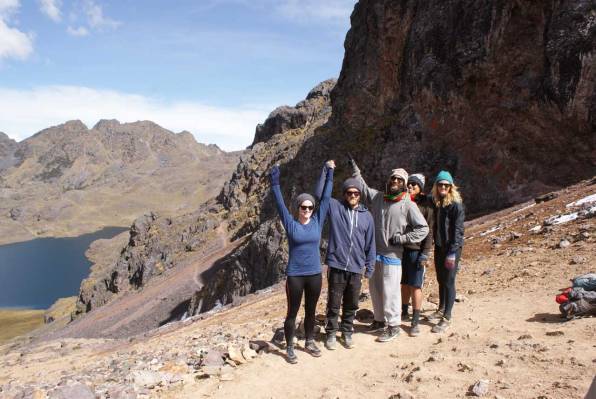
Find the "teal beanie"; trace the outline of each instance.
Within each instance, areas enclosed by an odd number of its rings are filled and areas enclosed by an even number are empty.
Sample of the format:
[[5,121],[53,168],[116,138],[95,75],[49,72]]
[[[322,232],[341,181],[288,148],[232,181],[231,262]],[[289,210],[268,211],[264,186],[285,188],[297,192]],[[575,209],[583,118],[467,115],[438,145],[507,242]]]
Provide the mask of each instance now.
[[439,172],[435,179],[435,184],[441,181],[447,181],[451,184],[453,184],[453,178],[451,174],[447,171],[442,170],[442,171]]

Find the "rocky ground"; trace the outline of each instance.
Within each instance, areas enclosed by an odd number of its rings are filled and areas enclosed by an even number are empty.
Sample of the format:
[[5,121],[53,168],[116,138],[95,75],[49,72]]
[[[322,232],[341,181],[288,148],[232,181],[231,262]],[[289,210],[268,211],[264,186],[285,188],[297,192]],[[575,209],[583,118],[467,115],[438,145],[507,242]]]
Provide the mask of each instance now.
[[[324,349],[322,358],[314,358],[300,350],[298,365],[286,364],[282,348],[270,342],[283,320],[286,302],[281,284],[246,297],[244,301],[124,339],[63,338],[50,340],[23,337],[1,347],[0,396],[9,398],[32,397],[38,398],[233,397],[319,397],[430,398],[463,397],[479,394],[494,398],[584,398],[596,373],[596,323],[594,317],[562,321],[554,297],[560,289],[570,285],[570,277],[596,270],[596,227],[593,220],[596,202],[566,206],[596,193],[595,181],[591,180],[555,193],[552,199],[539,203],[529,202],[467,223],[465,249],[458,281],[458,300],[451,329],[442,335],[430,333],[431,323],[424,322],[421,337],[407,337],[408,324],[404,322],[401,337],[385,345],[375,342],[375,336],[364,332],[364,318],[357,325],[356,348],[349,350],[340,346],[334,353]],[[428,270],[424,314],[434,310],[436,285],[433,272]],[[557,216],[577,213],[577,219],[557,224]],[[326,292],[322,293],[318,314],[323,314]],[[372,309],[369,299],[363,298],[360,309]]]

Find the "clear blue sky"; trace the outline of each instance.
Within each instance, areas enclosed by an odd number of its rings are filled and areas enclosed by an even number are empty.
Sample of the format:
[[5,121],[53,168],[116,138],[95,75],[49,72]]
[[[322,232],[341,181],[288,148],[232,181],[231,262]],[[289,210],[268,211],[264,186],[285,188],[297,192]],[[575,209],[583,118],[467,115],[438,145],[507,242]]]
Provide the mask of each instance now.
[[124,121],[150,119],[173,131],[189,130],[202,142],[215,143],[228,150],[243,148],[252,141],[255,127],[275,106],[299,102],[313,86],[324,79],[338,76],[343,58],[343,43],[355,0],[179,0],[175,1],[139,0],[0,0],[0,110],[0,130],[19,141],[41,129],[71,119],[79,119],[91,126],[101,118],[114,118]]

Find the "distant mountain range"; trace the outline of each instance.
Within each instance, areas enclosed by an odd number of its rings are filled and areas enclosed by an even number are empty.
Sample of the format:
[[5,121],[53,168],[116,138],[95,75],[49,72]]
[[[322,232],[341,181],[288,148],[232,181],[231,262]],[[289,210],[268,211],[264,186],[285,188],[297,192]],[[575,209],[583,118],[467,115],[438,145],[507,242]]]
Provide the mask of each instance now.
[[218,193],[236,165],[241,152],[226,153],[216,146],[197,143],[190,132],[173,133],[150,121],[123,123],[113,120],[102,120],[89,130],[81,121],[76,120],[46,129],[18,143],[0,132],[0,244],[26,240],[40,236],[65,236],[91,232],[106,226],[129,226],[135,218],[150,210],[169,215],[193,208]]

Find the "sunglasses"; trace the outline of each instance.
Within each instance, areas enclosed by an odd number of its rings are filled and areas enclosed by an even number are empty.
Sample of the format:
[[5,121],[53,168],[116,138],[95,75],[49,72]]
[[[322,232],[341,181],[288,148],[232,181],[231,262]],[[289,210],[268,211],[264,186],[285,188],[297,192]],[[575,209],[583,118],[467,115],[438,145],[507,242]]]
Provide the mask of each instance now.
[[304,211],[312,211],[314,208],[314,206],[310,206],[300,205],[300,209]]
[[404,181],[404,179],[400,177],[395,176],[391,176],[390,179],[391,181],[395,181],[399,180]]
[[358,197],[360,196],[360,192],[358,191],[347,191],[344,193],[348,196],[353,197]]
[[409,183],[406,185],[411,186],[413,187],[418,186],[418,184],[414,182],[407,182]]
[[450,188],[451,186],[451,184],[445,183],[438,183],[437,186],[443,188]]

